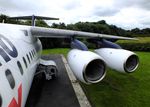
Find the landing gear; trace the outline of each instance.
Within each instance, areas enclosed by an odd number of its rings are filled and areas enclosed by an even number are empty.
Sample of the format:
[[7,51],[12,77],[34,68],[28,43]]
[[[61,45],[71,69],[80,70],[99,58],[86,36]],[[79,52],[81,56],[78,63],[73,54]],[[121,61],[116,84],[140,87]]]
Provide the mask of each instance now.
[[36,75],[41,74],[41,73],[44,74],[45,79],[48,80],[55,79],[56,78],[58,74],[58,70],[55,62],[51,60],[43,60],[41,59],[39,66],[38,65]]

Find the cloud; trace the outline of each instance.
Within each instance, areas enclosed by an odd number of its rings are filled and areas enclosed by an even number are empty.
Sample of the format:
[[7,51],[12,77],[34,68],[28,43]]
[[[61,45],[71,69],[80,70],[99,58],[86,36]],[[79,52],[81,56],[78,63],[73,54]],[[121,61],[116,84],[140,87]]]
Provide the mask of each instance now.
[[65,4],[64,7],[66,10],[71,10],[75,9],[80,8],[81,5],[79,1],[80,0],[72,1],[69,0],[68,3]]
[[3,9],[13,9],[13,10],[18,6],[14,3],[16,2],[10,1],[11,2],[7,2],[4,0],[0,0],[0,8]]
[[16,15],[22,15],[26,13],[29,13],[30,14],[36,11],[36,8],[38,11],[38,5],[36,5],[33,1],[25,0],[20,1],[22,0],[0,0],[0,9],[1,7],[0,12],[2,13],[13,16]]
[[114,1],[114,5],[115,7],[119,7],[120,9],[125,8],[132,7],[136,7],[148,10],[150,10],[150,4],[149,0],[112,0]]
[[110,24],[114,24],[121,27],[130,29],[131,28],[138,27],[142,27],[142,28],[146,27],[150,27],[149,23],[150,15],[150,4],[149,0],[0,0],[0,13],[2,13],[10,16],[29,15],[35,14],[36,15],[40,15],[54,17],[58,17],[60,18],[60,22],[70,23],[74,23],[80,21],[94,21],[105,20]]
[[139,4],[137,5],[140,7],[147,10],[150,10],[150,4],[149,0],[141,0]]
[[107,16],[113,16],[119,12],[120,10],[116,8],[105,8],[97,7],[93,9],[93,15],[104,17]]

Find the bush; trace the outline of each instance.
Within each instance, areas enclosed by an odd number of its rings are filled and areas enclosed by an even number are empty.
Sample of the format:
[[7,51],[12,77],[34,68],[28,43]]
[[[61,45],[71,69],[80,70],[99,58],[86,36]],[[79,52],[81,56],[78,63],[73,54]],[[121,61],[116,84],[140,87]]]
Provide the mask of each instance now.
[[143,51],[150,52],[150,43],[119,43],[120,46],[124,49],[130,50],[133,51]]

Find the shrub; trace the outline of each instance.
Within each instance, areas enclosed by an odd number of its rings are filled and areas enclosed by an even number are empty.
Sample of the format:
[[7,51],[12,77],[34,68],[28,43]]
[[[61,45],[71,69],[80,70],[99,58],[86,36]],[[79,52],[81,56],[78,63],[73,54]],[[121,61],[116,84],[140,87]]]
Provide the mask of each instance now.
[[125,49],[133,51],[143,51],[150,52],[150,43],[119,43],[120,46]]

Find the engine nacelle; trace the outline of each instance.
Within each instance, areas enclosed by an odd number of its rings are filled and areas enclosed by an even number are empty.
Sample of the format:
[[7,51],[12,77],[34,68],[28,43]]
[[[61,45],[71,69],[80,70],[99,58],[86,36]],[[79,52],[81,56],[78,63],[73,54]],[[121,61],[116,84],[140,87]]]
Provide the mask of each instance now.
[[102,80],[104,77],[106,73],[106,67],[105,63],[102,58],[98,55],[92,52],[88,51],[84,51],[76,49],[72,49],[68,54],[67,59],[70,67],[77,78],[81,81],[88,84],[92,83],[96,83]]
[[133,52],[122,49],[118,49],[106,48],[100,48],[102,49],[98,49],[94,51],[103,58],[105,62],[109,67],[118,71],[121,72],[126,73],[124,72],[129,73],[130,73],[134,71],[135,71],[138,66],[139,62],[139,60],[138,56],[134,53]]

